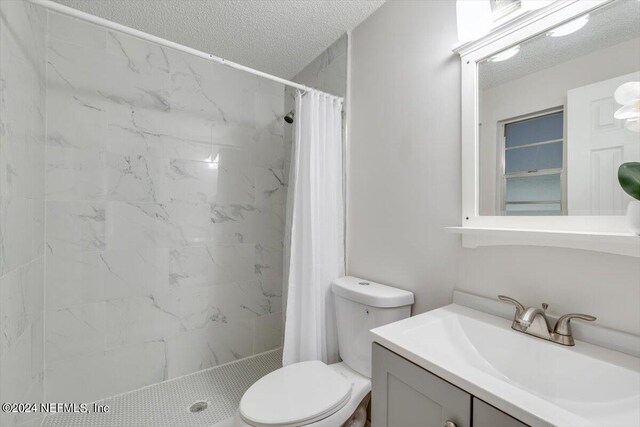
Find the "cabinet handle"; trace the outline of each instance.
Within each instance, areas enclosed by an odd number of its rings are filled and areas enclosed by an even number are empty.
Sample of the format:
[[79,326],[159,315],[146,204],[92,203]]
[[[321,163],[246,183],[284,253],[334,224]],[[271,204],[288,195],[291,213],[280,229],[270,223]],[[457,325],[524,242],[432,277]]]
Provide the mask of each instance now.
[[444,425],[444,427],[457,427],[455,423],[451,421],[446,421]]

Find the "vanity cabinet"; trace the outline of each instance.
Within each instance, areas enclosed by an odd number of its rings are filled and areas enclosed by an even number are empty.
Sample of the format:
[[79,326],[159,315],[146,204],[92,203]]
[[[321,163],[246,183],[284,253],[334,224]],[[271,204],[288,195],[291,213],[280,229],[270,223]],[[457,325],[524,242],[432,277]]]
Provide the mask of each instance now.
[[527,425],[488,404],[481,400],[474,397],[473,400],[473,410],[472,423],[473,427],[527,427]]
[[379,345],[374,342],[373,347],[372,395],[371,411],[372,427],[437,427],[444,426],[447,422],[452,423],[446,427],[471,427],[471,395],[434,375]]
[[372,427],[527,427],[526,425],[480,400],[378,344],[373,343],[372,376],[372,394],[371,413]]

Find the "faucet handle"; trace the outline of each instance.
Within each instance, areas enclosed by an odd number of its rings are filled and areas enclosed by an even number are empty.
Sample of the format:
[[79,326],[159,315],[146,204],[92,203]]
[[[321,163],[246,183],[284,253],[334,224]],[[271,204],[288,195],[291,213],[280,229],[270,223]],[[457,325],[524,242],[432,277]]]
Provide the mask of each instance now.
[[525,311],[525,308],[521,303],[514,299],[510,297],[503,295],[498,295],[498,299],[505,302],[508,302],[516,306],[516,316]]
[[572,336],[572,331],[570,321],[574,318],[587,321],[595,321],[597,318],[591,315],[576,313],[571,313],[562,316],[558,319],[554,328],[554,333],[567,336]]

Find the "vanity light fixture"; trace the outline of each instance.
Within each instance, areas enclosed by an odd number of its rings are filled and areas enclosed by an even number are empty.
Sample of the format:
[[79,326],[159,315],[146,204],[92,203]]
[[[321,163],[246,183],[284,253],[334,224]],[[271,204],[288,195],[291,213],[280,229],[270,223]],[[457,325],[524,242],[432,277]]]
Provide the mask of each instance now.
[[562,25],[547,32],[547,36],[554,37],[560,37],[568,35],[577,31],[583,27],[588,23],[589,19],[589,13],[571,21],[566,24]]
[[456,10],[457,24],[458,40],[462,43],[468,42],[479,38],[490,32],[493,24],[491,7],[489,0],[484,1],[472,0],[456,0]]
[[490,62],[499,62],[507,60],[511,58],[516,55],[519,51],[520,49],[520,45],[517,45],[513,47],[503,51],[497,54],[490,58],[489,59]]

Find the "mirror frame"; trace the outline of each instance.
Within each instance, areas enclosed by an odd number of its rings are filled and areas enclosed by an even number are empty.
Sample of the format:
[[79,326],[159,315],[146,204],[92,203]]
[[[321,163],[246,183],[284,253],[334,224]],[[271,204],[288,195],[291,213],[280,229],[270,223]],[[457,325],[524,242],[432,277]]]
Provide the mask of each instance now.
[[477,40],[456,46],[453,51],[461,56],[461,143],[462,165],[462,227],[448,227],[448,231],[463,234],[463,247],[473,247],[489,245],[535,245],[577,248],[640,257],[640,238],[629,231],[625,216],[479,216],[479,129],[478,63],[505,49],[523,42],[615,0],[561,0],[541,9],[520,15]]

